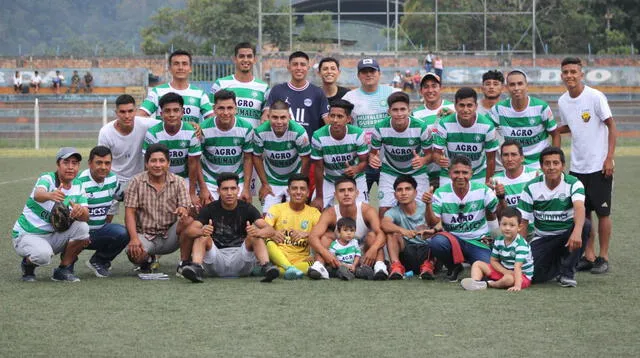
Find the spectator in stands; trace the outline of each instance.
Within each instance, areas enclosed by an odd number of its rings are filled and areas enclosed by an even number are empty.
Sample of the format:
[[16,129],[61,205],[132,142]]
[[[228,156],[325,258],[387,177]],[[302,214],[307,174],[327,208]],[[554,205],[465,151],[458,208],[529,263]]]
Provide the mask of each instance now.
[[23,85],[22,81],[22,77],[19,71],[16,71],[13,80],[14,93],[18,94],[22,92],[22,85]]
[[400,88],[402,80],[401,81],[402,75],[400,71],[396,71],[392,81],[392,87],[396,88]]
[[92,75],[88,70],[84,76],[84,81],[85,83],[84,88],[84,92],[87,93],[91,93],[93,88],[93,77]]
[[440,56],[435,56],[433,66],[435,72],[442,80],[443,68],[444,70],[443,62]]
[[402,90],[406,92],[413,92],[415,88],[413,82],[413,77],[410,70],[406,70],[404,75],[403,78]]
[[34,93],[38,93],[40,88],[40,85],[42,81],[42,79],[39,74],[37,70],[36,72],[35,70],[34,75],[31,79],[31,81],[30,86],[34,88]]
[[429,51],[426,56],[424,62],[425,71],[430,72],[432,71],[433,57],[431,51]]
[[72,74],[70,86],[67,91],[67,93],[71,93],[72,90],[74,94],[75,93],[78,93],[81,79],[78,73],[78,71],[73,71],[73,76]]
[[54,93],[57,95],[59,95],[60,91],[60,89],[64,80],[64,77],[57,69],[56,74],[52,79],[52,86],[54,89]]

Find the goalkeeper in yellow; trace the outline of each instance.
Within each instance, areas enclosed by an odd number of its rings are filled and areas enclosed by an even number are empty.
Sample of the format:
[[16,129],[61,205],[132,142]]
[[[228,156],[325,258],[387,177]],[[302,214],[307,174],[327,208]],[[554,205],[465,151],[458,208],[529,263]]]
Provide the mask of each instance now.
[[310,248],[308,244],[308,235],[312,228],[319,221],[320,213],[317,209],[306,204],[309,192],[309,177],[299,174],[292,174],[288,180],[287,191],[291,201],[274,205],[268,210],[265,219],[268,224],[274,227],[276,233],[274,237],[267,240],[267,248],[271,262],[279,268],[285,279],[292,280],[302,278],[313,261],[310,255]]

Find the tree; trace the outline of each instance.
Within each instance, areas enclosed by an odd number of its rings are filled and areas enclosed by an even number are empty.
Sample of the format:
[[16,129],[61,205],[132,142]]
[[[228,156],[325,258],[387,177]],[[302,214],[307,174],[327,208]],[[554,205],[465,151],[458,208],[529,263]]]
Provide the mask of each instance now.
[[[186,49],[195,54],[211,54],[215,45],[217,53],[230,54],[237,43],[243,41],[253,42],[258,36],[258,8],[256,0],[188,0],[186,8],[179,10],[160,8],[151,20],[151,24],[141,30],[143,51],[147,54],[158,54],[167,52],[170,47]],[[264,35],[266,41],[271,41],[279,47],[285,40],[281,34],[286,33],[286,23],[281,21],[274,21],[269,17],[265,17]],[[263,12],[269,12],[277,11],[273,0],[263,0]]]
[[303,20],[304,26],[299,36],[299,40],[309,42],[321,40],[326,40],[336,35],[330,12],[322,12],[312,15],[304,15]]

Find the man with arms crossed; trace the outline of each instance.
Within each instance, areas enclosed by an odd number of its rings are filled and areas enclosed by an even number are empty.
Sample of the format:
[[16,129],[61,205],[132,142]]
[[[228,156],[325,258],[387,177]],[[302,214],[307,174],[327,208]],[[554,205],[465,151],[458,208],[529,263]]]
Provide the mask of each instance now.
[[263,220],[257,209],[249,203],[238,200],[239,178],[236,173],[222,172],[218,177],[218,191],[220,199],[210,203],[201,210],[198,216],[185,231],[181,245],[181,257],[183,261],[191,257],[191,264],[184,267],[181,272],[184,277],[195,283],[203,282],[205,272],[211,276],[226,277],[249,276],[257,262],[261,267],[261,271],[265,277],[261,282],[270,282],[279,276],[279,271],[277,267],[270,263],[265,240],[274,236],[275,230]]
[[[12,230],[13,245],[17,254],[23,258],[21,265],[23,275],[22,280],[26,282],[36,281],[35,272],[36,267],[50,264],[53,254],[62,253],[60,265],[54,269],[52,277],[54,281],[76,282],[81,280],[73,273],[73,264],[77,259],[78,254],[89,244],[89,213],[86,195],[83,190],[81,182],[76,179],[82,158],[81,154],[74,148],[68,147],[62,147],[56,155],[56,172],[44,172],[38,179],[34,188]],[[66,231],[56,232],[50,221],[51,211],[56,203],[61,203],[70,208],[70,217],[75,220]]]
[[597,258],[595,254],[594,231],[585,249],[585,254],[578,264],[578,270],[590,270],[593,274],[606,273],[609,269],[609,247],[612,225],[610,217],[612,188],[613,184],[614,160],[617,132],[616,125],[611,113],[606,97],[603,93],[584,84],[583,79],[582,62],[577,58],[565,58],[561,66],[561,77],[567,90],[560,98],[558,102],[562,123],[560,133],[571,132],[572,144],[570,173],[578,178],[584,184],[586,196],[585,203],[587,214],[587,218],[591,219],[591,212],[595,211],[598,218],[598,233],[600,252]]
[[290,119],[289,106],[282,101],[275,101],[268,110],[268,121],[260,125],[255,131],[253,139],[253,163],[261,183],[259,197],[263,204],[263,214],[266,214],[273,205],[282,203],[284,199],[288,200],[288,181],[291,176],[301,172],[307,177],[309,168],[309,155],[311,151],[310,141],[303,127]]
[[[388,108],[387,99],[391,93],[400,91],[400,89],[385,85],[380,85],[381,71],[378,62],[372,58],[364,58],[359,61],[357,67],[358,73],[357,75],[362,87],[350,91],[342,97],[354,105],[352,115],[355,126],[364,130],[365,136],[365,143],[369,146],[375,124],[379,121],[388,116]],[[378,183],[380,175],[380,170],[367,166],[365,173],[368,190],[369,192],[373,183]]]
[[137,115],[145,117],[155,116],[156,119],[162,119],[162,108],[159,103],[160,99],[166,94],[171,92],[176,93],[183,97],[183,115],[182,120],[198,125],[200,124],[202,118],[207,118],[213,115],[212,106],[206,93],[201,89],[189,83],[189,78],[192,70],[191,66],[192,62],[192,58],[189,52],[182,50],[175,50],[169,57],[169,70],[172,78],[170,82],[149,89],[148,95],[137,112]]
[[548,136],[552,137],[552,145],[560,146],[560,135],[557,130],[557,125],[550,107],[546,102],[528,95],[528,80],[526,74],[520,70],[512,70],[507,76],[507,87],[510,94],[510,98],[497,103],[492,109],[490,114],[499,133],[505,140],[510,139],[516,140],[522,144],[525,160],[524,165],[539,169],[539,156],[541,151],[549,145]]
[[535,232],[531,245],[534,262],[534,273],[532,282],[537,283],[544,282],[556,278],[562,287],[577,287],[577,282],[575,278],[576,266],[588,241],[591,225],[589,221],[585,219],[585,193],[583,184],[574,176],[564,174],[565,160],[563,151],[557,147],[546,147],[540,155],[540,162],[543,174],[526,184],[518,205],[523,217],[523,225],[521,225],[521,235],[525,237],[528,223],[533,221]]
[[335,195],[338,202],[335,206],[327,208],[322,214],[318,222],[309,235],[309,244],[315,252],[316,260],[308,272],[309,277],[315,279],[328,279],[329,275],[323,263],[335,268],[339,268],[340,262],[328,250],[331,243],[335,238],[336,222],[343,217],[348,217],[356,221],[356,232],[355,237],[365,253],[360,260],[361,264],[356,271],[356,277],[378,280],[387,280],[388,273],[384,259],[383,249],[386,241],[384,234],[380,227],[380,222],[376,210],[368,204],[357,201],[358,191],[355,180],[350,177],[342,177],[335,181]]
[[301,174],[292,174],[288,180],[287,192],[290,199],[288,202],[274,205],[269,209],[264,220],[276,230],[274,236],[266,242],[270,260],[277,265],[286,280],[300,279],[306,274],[312,261],[308,241],[308,237],[311,230],[317,223],[320,217],[320,213],[317,209],[306,204],[309,192],[308,184],[309,178]]
[[214,107],[215,117],[206,119],[201,126],[204,138],[202,145],[203,154],[201,175],[206,184],[200,187],[200,197],[204,204],[218,199],[217,180],[220,173],[227,172],[235,173],[243,187],[239,193],[240,199],[249,203],[251,202],[250,180],[253,170],[252,160],[253,144],[253,129],[250,123],[236,116],[237,110],[235,93],[225,90],[221,90],[216,93]]
[[109,210],[106,222],[111,222],[114,216],[118,214],[120,201],[124,201],[124,193],[126,189],[128,181],[135,175],[144,171],[144,162],[142,148],[147,129],[161,122],[155,119],[139,117],[135,116],[135,100],[132,96],[125,94],[119,96],[116,100],[116,109],[115,107],[116,120],[110,122],[100,129],[98,140],[98,145],[104,146],[110,149],[112,156],[111,170],[117,175],[117,186],[114,196],[115,201]]
[[328,125],[321,128],[313,134],[311,158],[315,164],[315,170],[313,174],[316,178],[316,195],[311,204],[320,210],[334,204],[335,181],[344,175],[355,179],[358,192],[358,201],[368,202],[366,182],[364,172],[367,162],[369,149],[364,140],[363,130],[350,124],[353,105],[345,100],[339,99],[332,102],[328,118]]

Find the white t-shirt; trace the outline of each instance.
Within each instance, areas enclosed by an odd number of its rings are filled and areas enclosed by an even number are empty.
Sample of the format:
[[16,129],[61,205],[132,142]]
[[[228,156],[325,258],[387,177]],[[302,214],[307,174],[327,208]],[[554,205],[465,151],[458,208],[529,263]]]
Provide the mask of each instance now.
[[127,181],[135,175],[144,171],[144,162],[142,150],[143,141],[148,128],[161,122],[151,118],[135,116],[134,121],[134,127],[131,133],[125,136],[119,133],[115,127],[116,120],[111,121],[101,128],[99,133],[98,144],[103,145],[111,149],[112,153],[112,171],[117,174],[119,181]]
[[31,83],[34,84],[40,84],[42,81],[41,77],[39,76],[41,75],[34,75],[31,79]]
[[601,171],[608,152],[608,128],[604,122],[609,118],[613,117],[605,95],[601,92],[586,85],[583,91],[577,98],[571,98],[567,91],[560,98],[558,102],[562,125],[568,125],[571,131],[572,138],[571,171],[582,174],[587,174]]
[[13,82],[15,86],[19,86],[22,85],[22,76],[20,75],[17,77],[13,76]]

